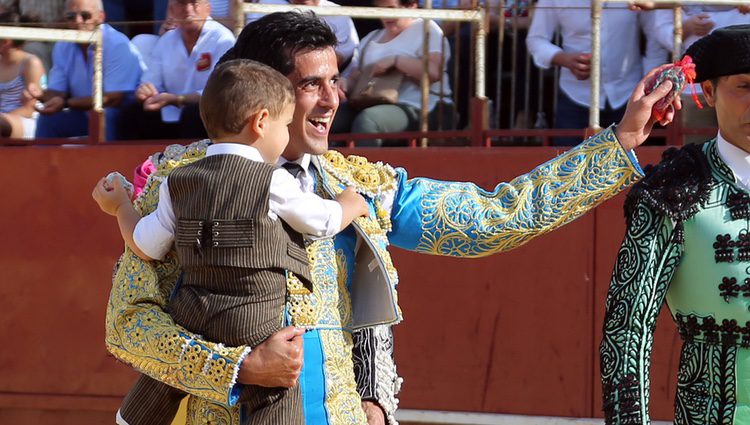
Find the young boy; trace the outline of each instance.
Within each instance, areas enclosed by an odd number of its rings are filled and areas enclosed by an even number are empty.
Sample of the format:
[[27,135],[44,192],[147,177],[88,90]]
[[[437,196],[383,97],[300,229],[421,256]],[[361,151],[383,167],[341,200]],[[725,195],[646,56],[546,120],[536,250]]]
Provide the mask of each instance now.
[[[248,60],[232,60],[217,67],[206,84],[200,103],[201,116],[212,143],[203,159],[174,170],[160,187],[159,202],[154,212],[140,219],[119,179],[109,189],[104,178],[95,187],[93,196],[103,211],[116,217],[125,243],[132,251],[145,260],[162,259],[174,244],[184,275],[169,304],[171,315],[178,324],[211,340],[234,346],[243,345],[256,346],[282,327],[287,280],[297,278],[310,289],[311,280],[302,233],[315,237],[331,237],[350,224],[355,217],[368,215],[368,208],[363,198],[352,190],[346,190],[333,201],[303,192],[291,174],[275,165],[289,140],[287,126],[292,120],[295,98],[292,86],[284,76],[267,66]],[[117,423],[138,424],[170,424],[184,393],[143,375],[129,393],[121,408]],[[304,424],[299,384],[290,389],[249,386],[239,398],[249,415],[247,423]]]

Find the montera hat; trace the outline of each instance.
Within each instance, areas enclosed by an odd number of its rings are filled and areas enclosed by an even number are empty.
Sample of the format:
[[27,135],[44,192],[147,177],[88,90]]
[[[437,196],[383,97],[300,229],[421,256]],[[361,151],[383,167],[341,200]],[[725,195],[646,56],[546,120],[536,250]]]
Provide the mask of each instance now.
[[750,73],[750,25],[732,25],[714,31],[698,40],[689,47],[685,53],[691,57],[696,66],[697,77],[694,81],[698,83],[724,76],[746,73]]

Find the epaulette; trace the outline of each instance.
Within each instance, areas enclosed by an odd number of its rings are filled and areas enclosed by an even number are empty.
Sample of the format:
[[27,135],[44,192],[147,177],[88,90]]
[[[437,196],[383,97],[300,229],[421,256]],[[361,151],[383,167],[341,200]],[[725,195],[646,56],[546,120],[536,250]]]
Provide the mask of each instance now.
[[667,149],[663,154],[661,162],[654,166],[649,165],[644,168],[645,176],[629,193],[625,202],[625,218],[629,221],[638,203],[642,202],[656,212],[670,218],[679,224],[697,213],[701,204],[707,201],[713,184],[713,180],[707,156],[702,150],[703,145],[689,144],[680,149],[674,148]]
[[167,146],[164,151],[156,153],[149,158],[156,169],[149,175],[145,185],[140,195],[134,201],[135,208],[143,215],[150,213],[155,209],[158,203],[159,186],[170,172],[176,168],[196,161],[205,156],[206,150],[211,143],[207,138],[187,145],[183,145],[175,144]]
[[205,156],[206,148],[213,143],[208,139],[203,139],[187,145],[183,145],[175,144],[167,146],[164,151],[152,155],[150,159],[156,168],[157,172],[166,173],[177,167],[190,163]]
[[379,162],[375,163],[370,162],[362,156],[350,155],[346,157],[337,151],[327,151],[323,156],[321,164],[327,173],[347,186],[354,187],[358,192],[366,195],[372,198],[377,198],[384,193],[396,189],[397,181],[397,173],[390,165]]

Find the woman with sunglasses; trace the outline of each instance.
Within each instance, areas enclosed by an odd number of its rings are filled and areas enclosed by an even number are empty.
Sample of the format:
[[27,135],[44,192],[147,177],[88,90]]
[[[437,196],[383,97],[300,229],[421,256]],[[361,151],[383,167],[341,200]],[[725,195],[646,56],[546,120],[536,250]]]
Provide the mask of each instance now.
[[[336,133],[389,133],[419,130],[421,104],[421,80],[423,72],[423,54],[424,25],[422,19],[402,18],[381,18],[382,29],[371,32],[362,39],[359,47],[358,64],[351,76],[342,86],[350,102],[340,105],[332,131]],[[430,129],[452,128],[455,120],[455,109],[450,96],[451,91],[447,75],[446,63],[450,56],[448,44],[444,39],[442,30],[435,22],[431,22],[429,36],[428,73],[430,85],[428,106]],[[357,99],[358,92],[368,90],[367,85],[357,84],[357,80],[367,80],[371,85],[377,78],[396,74],[402,77],[398,90],[398,98],[395,103],[365,104]],[[418,0],[373,0],[372,4],[377,7],[392,8],[418,8]],[[379,139],[361,141],[357,146],[380,146],[386,144]]]

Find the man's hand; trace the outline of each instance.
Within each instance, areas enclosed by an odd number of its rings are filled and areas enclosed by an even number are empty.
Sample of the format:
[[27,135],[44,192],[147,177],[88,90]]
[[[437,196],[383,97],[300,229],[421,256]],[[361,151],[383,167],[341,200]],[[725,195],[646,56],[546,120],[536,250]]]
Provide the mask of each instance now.
[[36,83],[30,82],[32,83],[28,83],[26,87],[22,93],[22,99],[24,103],[28,102],[32,100],[37,100],[41,99],[44,93],[40,86]]
[[629,4],[629,9],[633,11],[648,11],[656,9],[671,9],[678,5],[675,3],[657,3],[653,1],[630,1]]
[[386,425],[385,415],[382,409],[379,405],[374,402],[370,401],[362,401],[362,407],[367,417],[368,425]]
[[653,10],[656,6],[654,2],[652,1],[631,1],[628,5],[630,10],[634,11]]
[[591,53],[577,53],[559,52],[552,58],[552,63],[565,68],[569,69],[578,80],[585,80],[589,78],[591,70]]
[[[640,81],[628,102],[624,116],[616,128],[616,135],[625,150],[630,150],[640,145],[647,139],[656,120],[652,117],[652,109],[656,102],[668,95],[673,86],[672,82],[667,80],[649,94],[645,95],[645,88],[648,81],[669,65],[664,65],[651,71]],[[659,124],[667,125],[674,119],[675,110],[681,109],[680,95],[676,97],[664,120]]]
[[139,102],[145,102],[149,98],[158,94],[159,92],[153,84],[149,83],[144,83],[137,87],[135,94],[136,98]]
[[701,13],[691,17],[683,22],[683,29],[685,36],[693,35],[702,37],[708,34],[714,27],[715,23],[707,13]]
[[296,328],[291,326],[280,330],[252,350],[250,354],[245,358],[240,368],[237,382],[265,387],[279,387],[290,388],[294,386],[298,380],[303,362],[303,339],[304,329]]
[[156,111],[160,110],[166,106],[171,104],[175,104],[177,98],[174,94],[168,93],[159,93],[146,99],[143,105],[143,109],[146,111]]
[[36,108],[41,114],[48,115],[54,114],[60,112],[64,107],[65,101],[62,97],[58,96],[54,96],[45,102],[40,106],[36,106]]

